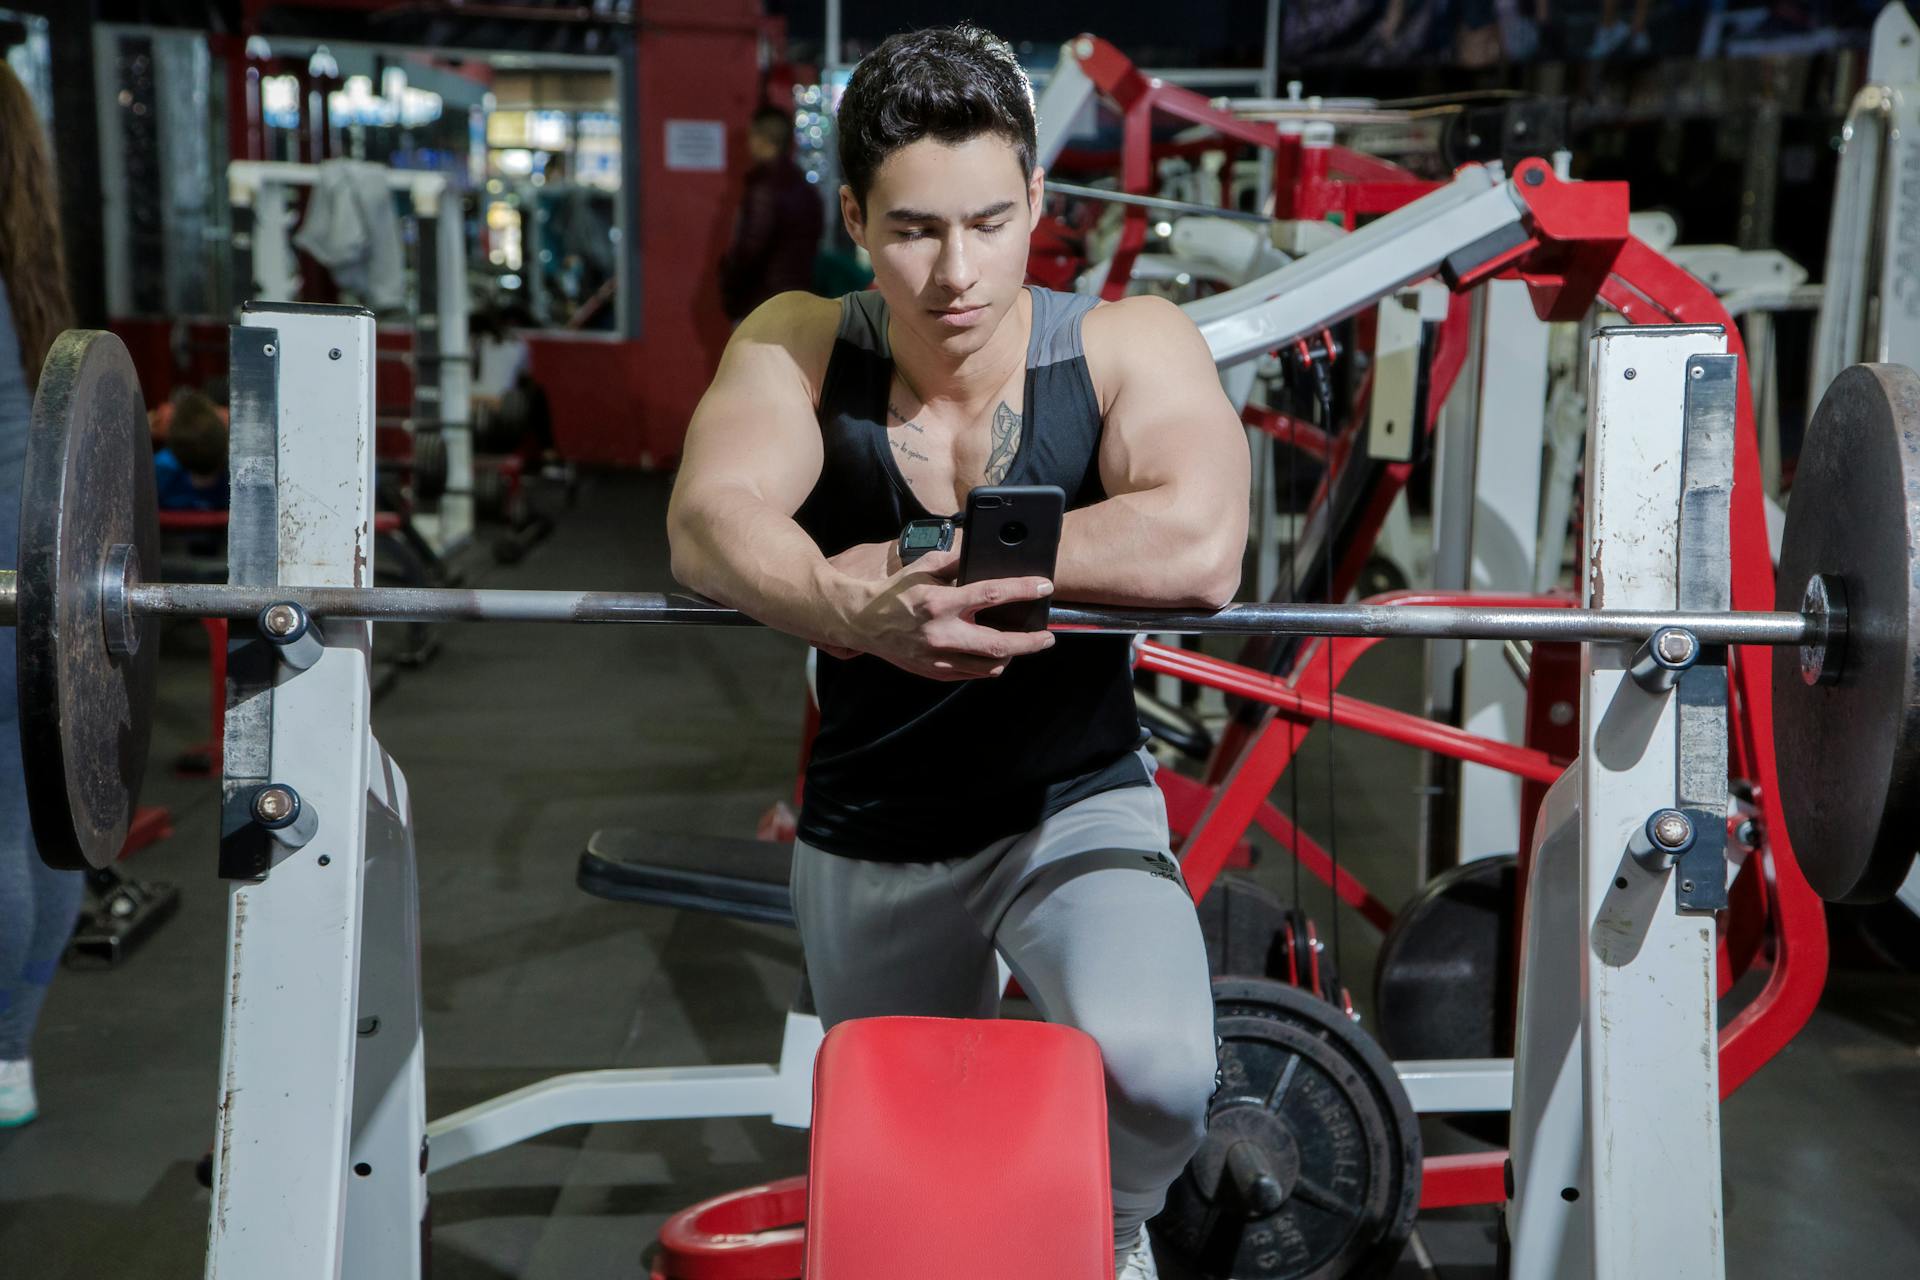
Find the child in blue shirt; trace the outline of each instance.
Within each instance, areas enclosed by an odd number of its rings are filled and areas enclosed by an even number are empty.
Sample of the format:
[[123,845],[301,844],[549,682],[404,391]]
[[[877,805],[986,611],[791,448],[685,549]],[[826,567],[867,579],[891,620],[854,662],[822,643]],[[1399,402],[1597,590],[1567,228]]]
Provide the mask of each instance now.
[[228,468],[228,427],[217,406],[204,393],[188,389],[175,394],[166,445],[155,452],[154,463],[158,506],[163,510],[226,510],[230,500]]

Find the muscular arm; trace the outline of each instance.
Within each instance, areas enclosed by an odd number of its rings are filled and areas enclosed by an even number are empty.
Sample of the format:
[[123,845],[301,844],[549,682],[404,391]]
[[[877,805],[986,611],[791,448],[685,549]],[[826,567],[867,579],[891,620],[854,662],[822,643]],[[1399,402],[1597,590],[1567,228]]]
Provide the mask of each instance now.
[[842,577],[792,518],[820,476],[823,459],[820,431],[814,417],[815,387],[824,370],[833,339],[838,303],[798,293],[778,296],[753,312],[733,335],[713,381],[691,420],[667,517],[673,576],[687,587],[815,644],[846,645],[844,619],[835,604]]
[[1141,296],[1099,308],[1084,320],[1089,362],[1104,403],[1105,423],[1098,462],[1107,500],[1067,513],[1055,579],[1061,600],[1145,607],[1216,608],[1230,601],[1238,587],[1248,519],[1250,464],[1243,428],[1222,389],[1210,351],[1192,323],[1168,301]]

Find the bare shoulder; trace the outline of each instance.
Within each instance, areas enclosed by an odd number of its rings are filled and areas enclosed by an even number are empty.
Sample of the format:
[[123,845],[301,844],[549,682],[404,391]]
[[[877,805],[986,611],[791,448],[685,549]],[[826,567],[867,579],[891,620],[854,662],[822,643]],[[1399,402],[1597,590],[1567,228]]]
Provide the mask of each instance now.
[[1100,304],[1090,311],[1083,322],[1083,333],[1088,344],[1127,343],[1143,340],[1150,341],[1182,333],[1198,337],[1198,330],[1178,305],[1159,295],[1142,294]]
[[1082,335],[1089,368],[1103,404],[1110,403],[1132,377],[1188,368],[1212,370],[1211,357],[1196,326],[1176,304],[1158,295],[1139,295],[1097,305],[1082,321]]
[[730,339],[722,366],[723,375],[762,377],[786,368],[801,377],[815,401],[831,355],[839,324],[842,302],[838,300],[798,291],[779,294],[759,306],[742,321]]

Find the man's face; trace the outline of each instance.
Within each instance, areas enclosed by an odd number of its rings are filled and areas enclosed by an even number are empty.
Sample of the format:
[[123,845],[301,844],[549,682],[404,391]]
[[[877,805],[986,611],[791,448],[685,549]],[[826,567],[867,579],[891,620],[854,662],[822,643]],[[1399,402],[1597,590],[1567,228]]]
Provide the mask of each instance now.
[[850,236],[870,254],[877,283],[895,321],[935,349],[959,359],[983,347],[1017,299],[1025,278],[1030,235],[1042,191],[1042,171],[1023,174],[1015,146],[1001,137],[987,133],[955,146],[925,138],[891,154],[880,166],[868,194],[864,218],[850,188],[841,187],[842,210]]

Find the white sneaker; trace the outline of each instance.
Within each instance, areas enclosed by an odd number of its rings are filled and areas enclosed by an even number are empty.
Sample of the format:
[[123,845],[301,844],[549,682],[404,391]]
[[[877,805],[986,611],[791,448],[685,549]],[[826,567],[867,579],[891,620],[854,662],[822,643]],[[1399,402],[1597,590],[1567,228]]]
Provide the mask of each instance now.
[[1140,1228],[1133,1248],[1117,1271],[1115,1280],[1159,1280],[1158,1274],[1145,1224]]
[[21,1126],[37,1117],[37,1102],[33,1086],[30,1060],[0,1061],[0,1128]]

